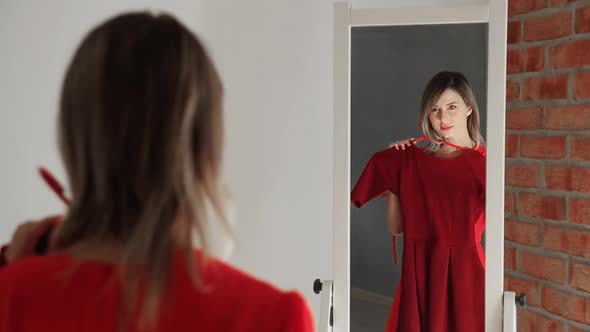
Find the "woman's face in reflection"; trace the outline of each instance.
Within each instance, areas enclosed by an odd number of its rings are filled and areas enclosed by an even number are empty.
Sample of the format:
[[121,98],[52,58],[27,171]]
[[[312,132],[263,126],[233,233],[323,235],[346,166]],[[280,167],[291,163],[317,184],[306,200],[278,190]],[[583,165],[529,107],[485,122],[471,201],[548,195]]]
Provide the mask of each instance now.
[[467,126],[467,120],[472,111],[457,92],[451,89],[448,89],[443,92],[430,111],[429,118],[431,124],[435,131],[446,140],[453,139],[464,139],[469,137]]

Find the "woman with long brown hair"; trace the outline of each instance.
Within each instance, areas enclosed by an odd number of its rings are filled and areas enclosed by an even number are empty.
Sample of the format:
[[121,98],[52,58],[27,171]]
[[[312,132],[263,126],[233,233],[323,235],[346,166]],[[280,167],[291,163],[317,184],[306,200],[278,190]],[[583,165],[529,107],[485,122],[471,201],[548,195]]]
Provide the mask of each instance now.
[[[226,193],[223,189],[220,175],[223,147],[222,84],[215,66],[197,37],[171,15],[154,15],[147,13],[129,13],[112,18],[90,31],[78,48],[66,72],[60,98],[58,122],[58,141],[69,182],[71,203],[65,215],[23,224],[16,231],[10,245],[3,252],[6,266],[0,269],[0,332],[55,331],[313,331],[313,322],[309,308],[299,293],[282,291],[208,255],[214,240],[210,233],[216,221],[229,231],[226,213]],[[49,254],[34,257],[34,245],[42,233],[53,227]]]
[[[421,104],[420,127],[425,135],[419,139],[411,139],[392,143],[388,149],[375,153],[368,162],[351,193],[351,199],[355,206],[360,207],[379,195],[387,196],[387,226],[393,235],[394,257],[395,253],[396,237],[403,233],[404,243],[401,275],[387,324],[386,332],[468,332],[484,330],[484,273],[485,259],[481,240],[485,224],[485,146],[480,130],[478,106],[468,81],[462,73],[443,71],[431,78],[424,90]],[[415,144],[422,139],[430,143],[424,148]]]

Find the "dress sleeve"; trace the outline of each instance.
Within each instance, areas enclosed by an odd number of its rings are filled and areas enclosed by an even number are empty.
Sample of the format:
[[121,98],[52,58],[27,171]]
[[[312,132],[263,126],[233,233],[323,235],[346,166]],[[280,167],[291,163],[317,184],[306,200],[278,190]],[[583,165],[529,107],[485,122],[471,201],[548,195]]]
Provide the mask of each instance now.
[[358,179],[351,193],[351,200],[354,205],[359,208],[376,197],[387,191],[390,191],[398,196],[400,191],[399,178],[401,159],[400,151],[392,148],[387,150],[376,153],[370,158],[361,175]]

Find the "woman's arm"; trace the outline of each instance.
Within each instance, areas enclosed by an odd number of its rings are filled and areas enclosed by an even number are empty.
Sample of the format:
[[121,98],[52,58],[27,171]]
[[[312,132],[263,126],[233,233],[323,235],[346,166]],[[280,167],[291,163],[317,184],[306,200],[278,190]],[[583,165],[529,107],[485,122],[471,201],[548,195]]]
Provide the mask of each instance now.
[[402,217],[399,199],[396,195],[390,192],[387,198],[387,226],[390,232],[396,235],[403,232]]
[[[39,221],[31,221],[20,224],[15,231],[9,244],[0,247],[0,268],[9,264],[16,260],[38,254],[44,254],[44,252],[37,252],[39,241],[43,238],[47,236],[45,245],[49,247],[49,244],[51,233],[48,233],[60,223],[63,217],[60,215],[45,218]],[[49,248],[44,248],[42,249],[46,250]]]

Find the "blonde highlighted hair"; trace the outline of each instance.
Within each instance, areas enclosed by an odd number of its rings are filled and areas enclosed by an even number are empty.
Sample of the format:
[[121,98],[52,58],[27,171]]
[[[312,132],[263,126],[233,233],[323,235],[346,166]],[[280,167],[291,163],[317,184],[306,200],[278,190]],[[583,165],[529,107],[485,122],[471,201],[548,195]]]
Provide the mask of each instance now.
[[[207,206],[211,207],[224,225],[229,229],[225,213],[225,199],[220,178],[223,142],[222,89],[220,78],[212,61],[198,38],[171,15],[139,12],[124,14],[110,19],[90,31],[77,49],[66,72],[61,93],[58,122],[59,144],[71,191],[72,203],[57,237],[57,248],[67,248],[82,243],[99,244],[109,240],[121,244],[123,255],[120,260],[124,278],[126,313],[134,312],[137,303],[138,283],[146,286],[142,289],[141,320],[143,326],[154,326],[159,310],[160,300],[170,279],[174,252],[180,249],[188,263],[196,286],[200,285],[200,268],[195,263],[192,243],[196,241],[206,254],[209,250]],[[186,227],[180,242],[175,236],[177,223],[181,218]]]

